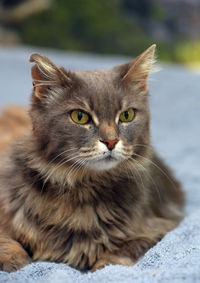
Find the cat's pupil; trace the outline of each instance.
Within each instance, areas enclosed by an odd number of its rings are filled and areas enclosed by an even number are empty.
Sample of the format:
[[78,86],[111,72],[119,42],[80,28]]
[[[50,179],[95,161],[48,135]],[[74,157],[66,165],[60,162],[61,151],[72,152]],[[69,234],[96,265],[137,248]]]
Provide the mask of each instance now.
[[125,111],[124,114],[125,119],[127,120],[129,116],[129,111]]
[[78,114],[78,120],[81,121],[83,116],[83,115],[81,111],[79,111]]

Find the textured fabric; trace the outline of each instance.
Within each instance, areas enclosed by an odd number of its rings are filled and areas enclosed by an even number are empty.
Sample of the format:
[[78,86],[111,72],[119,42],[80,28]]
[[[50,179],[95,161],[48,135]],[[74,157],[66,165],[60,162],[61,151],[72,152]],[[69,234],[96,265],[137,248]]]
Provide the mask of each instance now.
[[[169,233],[154,247],[147,252],[138,262],[135,266],[128,267],[111,265],[92,273],[82,273],[63,264],[48,263],[44,262],[33,263],[14,273],[0,272],[0,282],[14,282],[18,283],[41,282],[65,283],[70,282],[127,282],[163,282],[200,282],[200,193],[199,186],[200,180],[199,165],[200,149],[199,145],[200,135],[200,101],[199,97],[200,91],[200,74],[179,67],[171,66],[162,66],[162,71],[153,75],[150,81],[152,124],[152,141],[158,152],[174,170],[177,177],[182,182],[186,195],[185,218],[177,228]],[[0,48],[0,83],[1,87],[0,98],[0,107],[12,102],[26,104],[31,87],[30,73],[28,63],[28,54],[34,50],[22,49],[6,49]],[[110,58],[59,53],[41,51],[56,62],[72,69],[88,69],[109,67],[127,60],[127,58]]]

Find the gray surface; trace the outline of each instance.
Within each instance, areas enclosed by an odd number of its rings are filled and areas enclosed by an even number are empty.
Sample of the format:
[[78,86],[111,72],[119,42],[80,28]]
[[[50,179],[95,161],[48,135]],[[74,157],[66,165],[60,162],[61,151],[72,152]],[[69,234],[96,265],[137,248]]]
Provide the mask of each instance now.
[[121,63],[128,59],[116,57],[109,57],[93,56],[88,54],[82,55],[77,53],[73,53],[55,52],[48,50],[44,50],[31,47],[18,48],[6,47],[0,47],[0,107],[8,103],[14,103],[27,104],[29,101],[29,95],[31,91],[32,86],[30,74],[31,64],[29,61],[30,54],[35,52],[39,52],[48,57],[54,62],[59,65],[72,70],[90,69],[99,68],[109,68],[117,63]]
[[[150,250],[146,254],[136,265],[131,267],[115,266],[108,266],[94,273],[82,274],[82,273],[62,264],[46,263],[34,263],[15,273],[11,274],[0,272],[0,282],[53,282],[57,283],[66,282],[155,282],[200,282],[200,200],[200,193],[199,186],[200,180],[199,165],[200,149],[199,145],[200,135],[200,129],[199,125],[200,119],[200,75],[182,68],[173,66],[163,66],[163,70],[153,75],[150,82],[152,122],[152,137],[153,143],[160,154],[174,170],[177,177],[182,181],[187,196],[186,217],[179,227],[165,236],[163,240]],[[31,90],[30,67],[28,61],[29,53],[37,51],[29,48],[19,49],[0,48],[0,108],[9,103],[16,103],[27,104]],[[87,55],[58,53],[51,51],[42,51],[58,64],[71,69],[85,69],[106,68],[124,62],[126,58],[91,56]]]

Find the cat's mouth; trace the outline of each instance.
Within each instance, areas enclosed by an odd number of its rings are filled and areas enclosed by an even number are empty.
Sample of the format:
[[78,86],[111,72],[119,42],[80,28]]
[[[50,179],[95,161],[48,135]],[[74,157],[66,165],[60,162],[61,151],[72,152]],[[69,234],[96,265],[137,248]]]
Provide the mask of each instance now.
[[98,171],[102,171],[111,169],[115,167],[120,163],[124,161],[127,157],[123,148],[122,143],[121,141],[118,142],[114,148],[110,149],[103,143],[99,141],[96,146],[91,155],[87,157],[86,158],[87,161],[83,164],[87,167],[92,170]]
[[121,160],[120,160],[111,154],[107,154],[106,156],[103,156],[99,158],[91,160],[92,161],[88,164],[91,169],[94,170],[100,171],[104,170],[108,170],[112,168],[116,167],[116,165],[118,165]]
[[111,161],[118,160],[116,158],[111,155],[109,155],[105,157],[101,160],[107,161]]

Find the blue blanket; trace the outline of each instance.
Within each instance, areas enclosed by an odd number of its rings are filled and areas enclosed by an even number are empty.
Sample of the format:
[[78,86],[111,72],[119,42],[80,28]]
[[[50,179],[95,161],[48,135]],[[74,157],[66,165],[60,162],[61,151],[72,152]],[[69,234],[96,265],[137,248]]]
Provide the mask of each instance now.
[[[127,282],[163,282],[200,282],[200,191],[199,187],[200,181],[200,149],[199,145],[200,137],[200,101],[199,97],[200,91],[200,75],[196,72],[187,70],[177,66],[162,66],[162,71],[153,75],[150,81],[152,124],[152,142],[160,154],[173,169],[178,179],[182,182],[186,195],[185,218],[176,229],[167,234],[158,244],[147,252],[134,266],[128,267],[111,265],[92,273],[82,273],[63,264],[59,264],[44,262],[33,263],[14,273],[0,272],[0,282],[12,283],[43,282],[63,283],[72,282]],[[33,51],[27,48],[15,49],[6,49],[0,48],[0,68],[1,78],[0,107],[10,102],[27,104],[31,86],[31,81],[29,76],[30,68],[28,64],[28,54]],[[109,67],[127,60],[127,58],[111,58],[74,54],[59,53],[43,51],[43,53],[56,62],[72,69],[87,69]],[[7,83],[10,78],[13,83]]]

